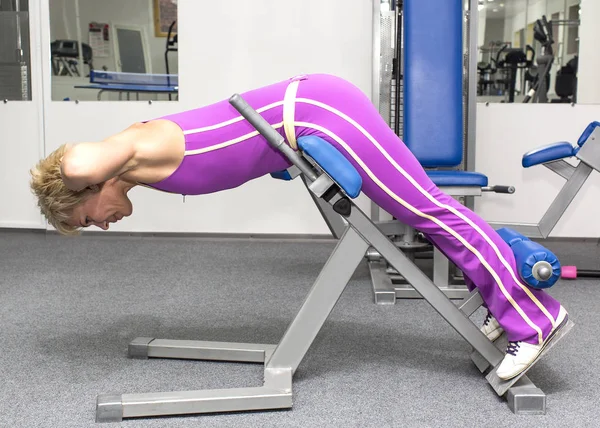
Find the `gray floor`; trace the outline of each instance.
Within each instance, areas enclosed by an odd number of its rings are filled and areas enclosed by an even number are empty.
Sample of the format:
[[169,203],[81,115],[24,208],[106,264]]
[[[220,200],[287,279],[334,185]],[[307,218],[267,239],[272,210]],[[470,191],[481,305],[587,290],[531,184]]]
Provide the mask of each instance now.
[[[94,423],[96,394],[112,392],[149,392],[261,385],[261,365],[162,360],[131,360],[126,357],[127,343],[137,335],[165,338],[277,343],[333,247],[332,242],[296,242],[226,241],[172,238],[117,238],[95,237],[66,238],[27,233],[0,233],[0,344],[0,426],[13,428],[118,426],[129,427],[451,427],[535,427],[598,426],[600,394],[600,361],[596,335],[600,280],[563,281],[550,291],[565,304],[576,324],[575,329],[530,371],[530,378],[547,393],[548,414],[544,416],[517,416],[511,413],[503,400],[497,397],[469,360],[467,344],[423,300],[398,301],[396,306],[380,307],[373,304],[366,265],[360,267],[295,375],[295,408],[283,411],[129,420],[120,424],[98,425]],[[597,268],[598,254],[579,245],[563,245],[558,251],[567,265],[583,258],[582,264]]]

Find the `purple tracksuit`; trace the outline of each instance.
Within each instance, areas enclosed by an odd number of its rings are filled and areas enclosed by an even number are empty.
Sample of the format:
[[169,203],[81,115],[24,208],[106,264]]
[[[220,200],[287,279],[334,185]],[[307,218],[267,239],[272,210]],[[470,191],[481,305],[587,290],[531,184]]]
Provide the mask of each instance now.
[[[547,337],[555,323],[561,305],[544,291],[528,288],[518,275],[514,256],[510,248],[490,226],[474,213],[438,189],[429,178],[416,158],[384,121],[369,99],[355,85],[331,75],[314,74],[294,78],[241,94],[243,98],[285,138],[287,143],[296,149],[296,138],[308,135],[317,135],[333,145],[353,164],[363,179],[362,191],[373,201],[400,221],[420,231],[463,272],[469,289],[478,288],[487,307],[505,330],[510,341],[524,341],[537,344]],[[224,99],[212,105],[164,117],[179,125],[185,134],[186,150],[182,163],[171,176],[150,186],[159,190],[186,195],[199,195],[237,187],[251,180],[290,167],[289,162],[281,153],[270,147],[264,138]]]

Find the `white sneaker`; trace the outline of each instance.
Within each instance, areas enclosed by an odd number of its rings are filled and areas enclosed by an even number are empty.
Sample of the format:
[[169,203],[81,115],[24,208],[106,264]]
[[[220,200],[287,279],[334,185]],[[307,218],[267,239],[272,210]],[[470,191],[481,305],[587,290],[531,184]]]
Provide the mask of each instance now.
[[505,357],[495,373],[503,380],[508,380],[515,377],[520,374],[530,366],[536,359],[546,346],[552,339],[557,331],[566,324],[568,317],[567,311],[561,306],[556,322],[556,326],[547,337],[542,344],[535,345],[525,342],[509,342]]
[[499,324],[497,320],[493,317],[489,311],[488,311],[487,315],[481,328],[481,331],[487,336],[490,341],[494,341],[501,336],[504,331],[502,327]]

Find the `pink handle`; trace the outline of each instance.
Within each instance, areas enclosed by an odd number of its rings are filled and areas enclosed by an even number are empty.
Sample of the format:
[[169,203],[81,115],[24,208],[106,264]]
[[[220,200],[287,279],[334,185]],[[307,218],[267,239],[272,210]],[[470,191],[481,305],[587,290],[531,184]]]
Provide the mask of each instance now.
[[561,278],[570,279],[576,279],[577,277],[577,267],[575,266],[562,266],[561,269]]

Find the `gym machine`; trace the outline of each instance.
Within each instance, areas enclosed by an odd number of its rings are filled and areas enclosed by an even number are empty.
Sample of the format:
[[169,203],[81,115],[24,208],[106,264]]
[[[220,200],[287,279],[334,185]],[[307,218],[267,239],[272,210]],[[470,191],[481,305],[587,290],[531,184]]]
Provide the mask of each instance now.
[[30,40],[29,31],[29,2],[16,1],[0,2],[0,98],[6,102],[10,100],[27,101],[31,100]]
[[[555,94],[559,97],[551,100],[552,103],[577,103],[577,86],[578,56],[577,54],[568,60],[564,66],[561,66],[557,72],[555,80]],[[565,20],[553,20],[549,22],[552,27],[577,27],[581,24],[579,19],[569,19]],[[563,29],[563,46],[564,44],[567,31]],[[562,60],[558,62],[562,65]]]
[[566,65],[560,68],[557,72],[555,82],[555,93],[559,98],[550,100],[553,103],[577,103],[577,80],[578,60],[578,56],[576,56],[568,61]]
[[542,54],[537,56],[537,67],[531,67],[526,74],[526,80],[530,81],[532,86],[530,90],[523,101],[524,104],[530,102],[548,103],[547,93],[550,86],[550,72],[554,59],[553,45],[554,41],[552,28],[545,15],[540,19],[536,20],[534,27],[534,38],[541,44]]
[[[89,44],[83,43],[79,43],[75,40],[56,40],[51,43],[52,72],[56,76],[64,76],[81,77],[80,68],[83,73],[83,65],[80,66],[78,61],[81,57],[83,64],[88,65],[90,72],[94,69],[93,62],[93,51]],[[81,44],[82,52],[80,56],[79,49]]]
[[515,103],[516,85],[518,70],[529,70],[532,66],[535,59],[535,50],[528,44],[525,49],[509,47],[506,43],[498,53],[496,59],[496,63],[499,71],[501,71],[504,77],[501,81],[506,89],[506,93],[508,94],[508,103]]
[[[495,76],[498,71],[496,54],[497,54],[498,49],[504,45],[500,42],[491,42],[488,47],[483,47],[479,49],[483,57],[481,61],[477,63],[477,69],[479,78],[478,80],[477,95],[484,96],[497,95],[501,90],[499,87],[498,82],[496,82]],[[483,60],[487,55],[488,61]]]
[[[593,171],[600,171],[600,122],[593,122],[588,125],[575,145],[569,142],[559,142],[543,146],[525,153],[522,158],[522,167],[527,168],[539,165],[544,166],[563,178],[566,182],[553,201],[538,224],[519,224],[489,223],[495,228],[509,227],[530,238],[547,238]],[[575,166],[566,160],[572,160],[576,162]]]
[[[506,397],[510,409],[516,413],[545,414],[546,402],[544,393],[531,382],[524,372],[511,380],[503,381],[496,374],[496,368],[502,360],[507,342],[504,337],[492,343],[469,318],[483,304],[480,295],[475,291],[458,307],[418,268],[398,248],[352,201],[361,194],[362,178],[349,161],[333,146],[316,136],[298,138],[299,151],[294,151],[276,131],[250,106],[236,93],[229,101],[248,122],[252,124],[271,146],[286,156],[292,166],[278,175],[287,180],[301,176],[313,196],[329,206],[346,224],[339,241],[308,294],[299,311],[277,345],[136,338],[129,344],[129,356],[135,358],[168,358],[264,363],[264,385],[256,387],[97,396],[96,422],[117,422],[127,418],[248,411],[291,408],[293,404],[293,377],[300,363],[340,297],[356,268],[362,262],[367,249],[374,248],[396,269],[401,272],[423,297],[473,348],[473,360],[497,395]],[[573,323],[569,320],[544,350],[536,362],[572,328]],[[508,238],[529,245],[513,233]]]
[[[423,166],[434,183],[442,190],[472,208],[472,198],[490,192],[510,194],[515,191],[514,187],[489,185],[487,175],[474,171],[475,147],[475,122],[477,87],[477,0],[432,0],[425,2],[417,0],[403,0],[391,5],[373,0],[373,36],[374,42],[373,101],[382,116],[411,150]],[[462,299],[470,294],[459,271],[418,232],[393,219],[383,219],[385,214],[373,203],[370,216],[391,240],[413,260],[430,261],[432,279],[449,298]],[[421,298],[420,293],[376,251],[372,249],[367,253],[375,303],[380,304],[394,304],[399,298]]]

